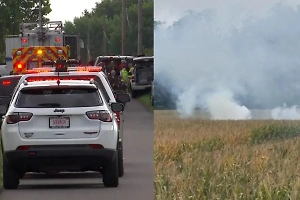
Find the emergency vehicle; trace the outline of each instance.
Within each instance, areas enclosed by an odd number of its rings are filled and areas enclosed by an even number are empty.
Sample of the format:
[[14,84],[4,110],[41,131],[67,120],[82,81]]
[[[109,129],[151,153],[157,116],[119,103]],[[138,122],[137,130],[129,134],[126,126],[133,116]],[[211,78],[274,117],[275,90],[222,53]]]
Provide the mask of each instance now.
[[39,23],[21,23],[19,27],[20,33],[19,35],[6,35],[6,62],[7,74],[11,74],[15,75],[20,74],[25,74],[26,70],[36,68],[42,67],[42,61],[55,61],[59,59],[65,60],[70,59],[76,59],[80,60],[80,47],[79,37],[76,35],[65,35],[63,29],[63,25],[61,21],[51,21],[47,23],[42,27],[39,27]]

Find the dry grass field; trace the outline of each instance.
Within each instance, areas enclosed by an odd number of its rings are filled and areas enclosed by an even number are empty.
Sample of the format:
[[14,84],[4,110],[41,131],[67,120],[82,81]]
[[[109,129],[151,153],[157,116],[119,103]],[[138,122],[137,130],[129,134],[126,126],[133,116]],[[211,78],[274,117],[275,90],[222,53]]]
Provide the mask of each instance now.
[[155,158],[155,195],[157,200],[174,200],[172,199],[185,200],[191,199],[200,200],[213,200],[217,199],[224,200],[246,199],[247,200],[257,199],[278,200],[300,200],[300,141],[298,135],[300,135],[300,121],[278,121],[266,120],[236,121],[218,121],[199,119],[181,119],[172,112],[168,111],[154,111],[155,120],[154,124],[155,128],[155,142],[154,146]]

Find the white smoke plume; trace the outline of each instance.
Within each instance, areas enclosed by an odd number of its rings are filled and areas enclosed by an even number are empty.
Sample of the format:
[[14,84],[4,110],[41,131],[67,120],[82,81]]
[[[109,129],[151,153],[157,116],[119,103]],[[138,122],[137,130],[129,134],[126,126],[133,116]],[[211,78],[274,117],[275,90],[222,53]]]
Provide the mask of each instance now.
[[[155,1],[155,19],[167,23],[155,28],[155,76],[159,75],[160,79],[155,80],[162,83],[171,82],[168,86],[171,92],[177,96],[177,110],[184,116],[194,116],[196,107],[205,110],[210,114],[212,119],[252,119],[251,109],[273,109],[270,114],[273,119],[300,119],[295,107],[300,103],[300,12],[295,1],[284,1],[280,3],[272,0],[260,1],[256,0],[246,1],[229,0],[225,2],[216,0],[206,1],[192,0],[184,1]],[[286,102],[286,107],[279,107]]]
[[207,99],[208,109],[213,120],[214,119],[223,120],[232,119],[236,120],[245,119],[252,119],[251,112],[247,107],[239,105],[233,98],[233,94],[229,91],[223,90],[219,92],[214,94],[213,94]]
[[284,120],[293,119],[297,120],[300,119],[300,114],[298,110],[296,105],[291,107],[287,107],[284,103],[284,106],[282,107],[278,107],[272,110],[271,115],[272,118],[275,119],[282,119]]

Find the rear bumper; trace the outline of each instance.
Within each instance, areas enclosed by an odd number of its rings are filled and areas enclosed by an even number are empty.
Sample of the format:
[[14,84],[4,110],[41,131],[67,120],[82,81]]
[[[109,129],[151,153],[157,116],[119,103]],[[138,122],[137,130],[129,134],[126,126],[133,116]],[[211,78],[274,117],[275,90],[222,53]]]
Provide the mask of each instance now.
[[33,146],[27,150],[23,150],[9,151],[4,153],[4,155],[11,166],[12,167],[19,171],[32,172],[40,172],[52,170],[65,171],[76,171],[97,170],[114,159],[115,159],[117,152],[115,149],[93,149],[86,145],[55,145],[51,146]]
[[134,90],[143,90],[148,89],[152,87],[152,85],[138,85],[134,83],[131,84],[131,89]]

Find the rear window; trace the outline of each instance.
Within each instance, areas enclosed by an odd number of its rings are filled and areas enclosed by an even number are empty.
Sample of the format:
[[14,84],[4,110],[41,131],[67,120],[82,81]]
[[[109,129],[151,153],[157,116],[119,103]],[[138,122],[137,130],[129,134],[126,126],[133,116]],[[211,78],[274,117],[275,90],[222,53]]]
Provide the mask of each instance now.
[[[98,86],[100,90],[104,96],[104,97],[107,103],[108,102],[110,101],[110,98],[101,80],[98,76],[94,75],[74,75],[70,76],[60,76],[60,79],[63,80],[87,80],[94,79],[98,84]],[[30,82],[33,81],[38,81],[53,80],[57,80],[57,76],[41,76],[39,77],[27,77],[26,80]]]
[[21,77],[22,76],[12,76],[8,77],[0,77],[0,98],[3,97],[1,98],[5,97],[9,97],[14,91],[14,90],[18,83]]
[[76,87],[66,87],[60,86],[53,88],[48,87],[32,88],[25,88],[21,90],[18,96],[15,106],[19,108],[51,108],[55,107],[58,108],[87,107],[99,106],[103,105],[98,90],[95,88],[90,88],[84,87],[80,88]]
[[147,59],[143,60],[136,60],[134,61],[135,65],[140,66],[153,67],[154,65],[154,59]]

